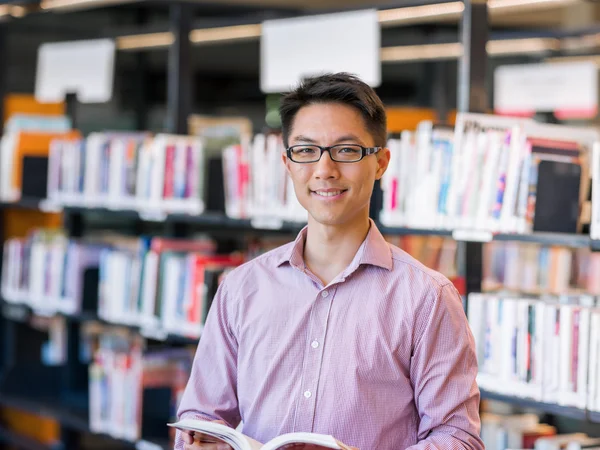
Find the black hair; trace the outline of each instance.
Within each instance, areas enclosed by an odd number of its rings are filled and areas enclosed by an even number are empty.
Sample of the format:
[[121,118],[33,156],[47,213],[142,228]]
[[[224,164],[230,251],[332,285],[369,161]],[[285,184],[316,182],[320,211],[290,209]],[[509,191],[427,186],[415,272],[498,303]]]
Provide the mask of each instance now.
[[348,105],[357,109],[363,118],[367,127],[373,138],[376,146],[385,147],[387,139],[387,120],[384,106],[381,100],[373,89],[357,77],[351,74],[341,72],[333,74],[329,73],[305,79],[292,91],[283,97],[279,110],[281,119],[284,146],[288,147],[290,134],[295,116],[302,107],[320,103],[338,103]]

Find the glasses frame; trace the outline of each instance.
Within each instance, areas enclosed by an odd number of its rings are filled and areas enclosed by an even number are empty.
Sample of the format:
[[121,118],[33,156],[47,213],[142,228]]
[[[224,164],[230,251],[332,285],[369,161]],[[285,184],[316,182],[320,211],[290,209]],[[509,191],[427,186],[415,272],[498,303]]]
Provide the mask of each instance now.
[[[374,154],[382,150],[382,147],[365,147],[361,145],[357,144],[338,144],[331,146],[326,147],[313,144],[300,144],[298,145],[294,145],[287,148],[286,151],[288,159],[293,162],[299,164],[310,164],[314,163],[319,162],[324,153],[328,152],[331,160],[335,162],[344,163],[355,163],[360,161],[367,156]],[[337,147],[341,147],[350,146],[361,147],[362,153],[360,159],[352,161],[343,161],[335,159],[332,154],[331,150]],[[315,147],[320,149],[320,154],[317,160],[311,161],[297,161],[293,159],[292,154],[292,149],[296,147],[309,147]]]

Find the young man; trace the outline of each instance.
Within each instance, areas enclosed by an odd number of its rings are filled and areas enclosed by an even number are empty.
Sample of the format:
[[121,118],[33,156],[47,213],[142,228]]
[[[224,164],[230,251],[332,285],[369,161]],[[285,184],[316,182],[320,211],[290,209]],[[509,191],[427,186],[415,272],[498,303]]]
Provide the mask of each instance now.
[[[243,433],[263,443],[285,432],[302,431],[330,434],[348,445],[365,450],[484,449],[479,436],[479,392],[475,381],[477,366],[474,343],[457,291],[445,277],[427,268],[401,250],[387,243],[369,217],[369,205],[375,180],[382,178],[391,157],[386,145],[386,118],[383,104],[372,89],[352,75],[336,74],[310,78],[283,99],[281,110],[284,143],[287,149],[282,159],[292,179],[298,199],[309,214],[308,223],[294,242],[258,257],[230,273],[218,290],[196,355],[191,376],[179,408],[179,416],[223,421],[234,428],[243,420]],[[175,449],[218,449],[215,444],[205,443],[204,437],[179,433]]]

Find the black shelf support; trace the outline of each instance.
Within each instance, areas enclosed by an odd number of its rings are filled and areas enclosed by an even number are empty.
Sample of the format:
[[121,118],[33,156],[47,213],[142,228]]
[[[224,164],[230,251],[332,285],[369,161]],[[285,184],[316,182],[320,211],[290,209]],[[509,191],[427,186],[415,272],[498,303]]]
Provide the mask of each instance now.
[[173,1],[170,7],[170,14],[171,30],[174,35],[174,41],[169,50],[168,62],[167,129],[168,133],[187,134],[188,130],[188,117],[191,112],[192,98],[192,82],[191,47],[189,36],[192,29],[193,14],[194,10],[191,5],[180,2]]
[[[457,93],[457,108],[459,112],[475,112],[482,113],[487,111],[488,105],[488,96],[486,87],[487,53],[486,47],[489,33],[489,26],[487,0],[464,0],[464,10],[460,25],[460,38],[463,48],[463,52],[459,60],[458,86]],[[464,306],[468,309],[468,294],[481,291],[482,273],[482,264],[483,244],[476,242],[465,242],[465,271],[467,290]]]
[[463,48],[463,55],[459,58],[458,91],[457,107],[459,112],[473,112],[482,113],[487,112],[488,104],[488,95],[486,87],[486,74],[488,57],[486,48],[489,34],[489,25],[487,0],[464,0],[464,10],[460,25],[460,38]]

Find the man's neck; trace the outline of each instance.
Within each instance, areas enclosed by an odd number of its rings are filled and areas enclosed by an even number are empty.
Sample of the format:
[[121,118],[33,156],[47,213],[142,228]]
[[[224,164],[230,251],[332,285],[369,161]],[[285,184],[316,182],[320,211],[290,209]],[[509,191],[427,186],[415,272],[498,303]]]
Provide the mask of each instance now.
[[309,219],[306,240],[304,248],[304,260],[306,265],[311,271],[316,276],[322,281],[324,285],[328,285],[333,279],[349,266],[367,235],[370,227],[368,216],[357,218],[353,223],[342,226],[331,226],[323,225]]

